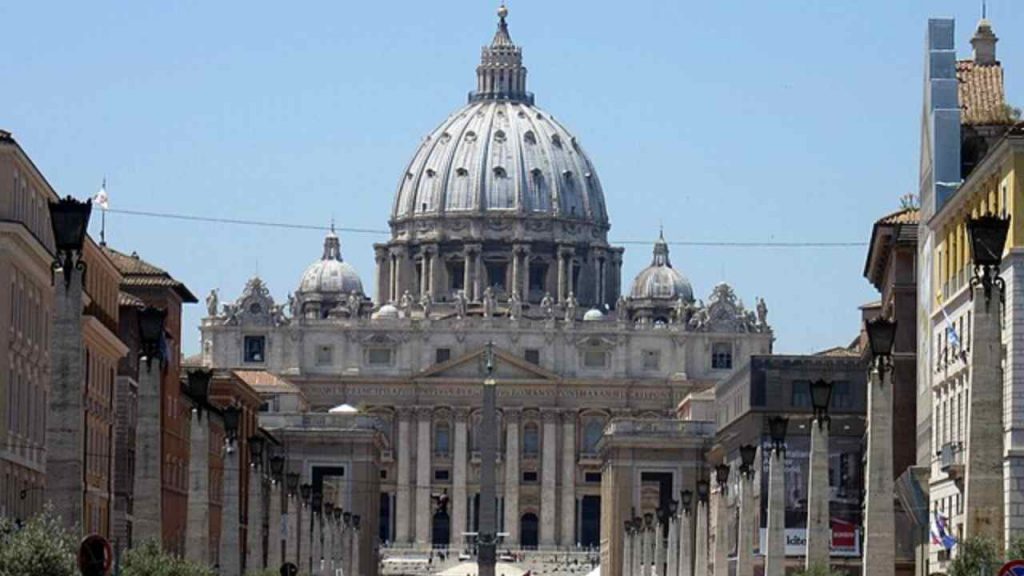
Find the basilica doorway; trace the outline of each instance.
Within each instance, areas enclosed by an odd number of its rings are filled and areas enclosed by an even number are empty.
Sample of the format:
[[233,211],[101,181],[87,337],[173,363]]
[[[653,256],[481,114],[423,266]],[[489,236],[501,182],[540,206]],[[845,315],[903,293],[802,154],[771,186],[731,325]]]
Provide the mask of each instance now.
[[539,533],[538,535],[539,524],[538,517],[532,513],[528,513],[521,516],[520,527],[520,543],[523,548],[537,548],[539,541]]
[[581,503],[580,534],[580,544],[584,547],[599,546],[600,542],[600,529],[601,501],[600,496],[594,495],[583,496]]
[[442,510],[435,513],[432,522],[432,545],[436,548],[443,548],[449,546],[450,540],[450,517],[447,512]]

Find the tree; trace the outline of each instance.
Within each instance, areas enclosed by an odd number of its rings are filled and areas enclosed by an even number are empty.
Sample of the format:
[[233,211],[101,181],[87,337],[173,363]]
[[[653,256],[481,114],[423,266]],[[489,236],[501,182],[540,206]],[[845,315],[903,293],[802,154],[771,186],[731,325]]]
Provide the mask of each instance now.
[[1006,561],[1019,560],[1024,559],[1024,536],[1017,536],[1012,539],[1006,551]]
[[996,543],[991,539],[980,537],[972,537],[958,543],[956,556],[949,565],[948,576],[992,576],[1001,565],[999,549]]
[[75,558],[76,544],[71,534],[67,532],[54,514],[51,506],[47,505],[42,513],[34,517],[23,526],[17,527],[7,519],[0,517],[0,576],[78,576]]
[[148,541],[143,544],[132,549],[126,553],[122,572],[122,576],[215,576],[215,572],[209,568],[173,555],[164,554],[157,543],[153,541]]

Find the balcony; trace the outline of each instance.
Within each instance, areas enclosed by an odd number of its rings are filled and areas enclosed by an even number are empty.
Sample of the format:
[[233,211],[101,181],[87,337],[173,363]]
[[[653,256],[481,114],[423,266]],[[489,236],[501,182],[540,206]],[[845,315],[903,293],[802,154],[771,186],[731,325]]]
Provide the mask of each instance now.
[[955,480],[962,478],[964,466],[963,461],[963,451],[961,443],[956,442],[954,443],[947,443],[943,445],[937,454],[939,462],[939,468],[951,478]]

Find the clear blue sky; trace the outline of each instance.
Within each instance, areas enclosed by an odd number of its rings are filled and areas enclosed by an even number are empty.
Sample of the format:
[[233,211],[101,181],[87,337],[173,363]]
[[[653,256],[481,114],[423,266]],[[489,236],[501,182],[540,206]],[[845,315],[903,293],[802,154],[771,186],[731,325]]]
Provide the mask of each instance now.
[[[482,46],[494,35],[496,1],[367,2],[311,1],[287,3],[193,0],[177,2],[4,2],[0,7],[5,36],[0,68],[0,127],[12,131],[60,194],[92,195],[106,175],[112,207],[325,225],[333,214],[341,226],[385,228],[396,184],[419,140],[466,99]],[[916,190],[925,25],[928,17],[957,17],[957,46],[963,57],[980,12],[979,2],[942,0],[719,2],[568,0],[510,0],[510,32],[523,49],[537,103],[573,130],[596,164],[606,192],[613,239],[654,241],[660,221],[669,240],[748,241],[867,241],[874,219],[897,208],[899,195]],[[674,248],[672,256],[703,299],[724,278],[749,305],[757,295],[767,299],[780,352],[807,352],[849,342],[858,329],[858,305],[877,297],[862,275],[865,247],[815,249]],[[201,298],[214,286],[232,300],[257,269],[281,302],[321,251],[322,233],[194,223],[109,214],[107,237],[112,247],[139,253],[185,282]],[[1017,0],[989,0],[989,10],[1006,70],[1009,100],[1022,104],[1024,52],[1024,8]],[[343,233],[343,253],[371,288],[373,275],[372,235]],[[627,247],[624,277],[628,279],[650,261],[650,245]],[[198,350],[199,304],[186,311],[184,340],[187,353]]]

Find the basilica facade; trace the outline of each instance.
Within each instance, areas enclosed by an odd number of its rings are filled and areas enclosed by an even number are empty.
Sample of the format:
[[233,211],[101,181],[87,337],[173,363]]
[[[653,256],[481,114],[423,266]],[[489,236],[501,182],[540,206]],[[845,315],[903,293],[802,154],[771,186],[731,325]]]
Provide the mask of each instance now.
[[[601,537],[602,436],[614,418],[675,420],[679,404],[690,394],[708,389],[754,354],[770,354],[773,338],[763,300],[748,310],[729,284],[719,284],[703,299],[697,299],[689,281],[671,261],[668,244],[661,237],[654,243],[649,266],[622,288],[623,248],[608,243],[610,221],[600,180],[578,139],[552,116],[535,105],[520,47],[512,42],[503,7],[494,40],[482,49],[475,92],[423,140],[401,175],[390,213],[391,240],[375,245],[376,267],[372,290],[343,258],[340,239],[333,231],[326,236],[320,258],[305,271],[294,293],[276,300],[259,278],[251,279],[236,300],[222,304],[212,292],[202,327],[202,364],[221,370],[264,371],[292,385],[304,397],[300,409],[322,413],[340,407],[377,418],[383,437],[379,484],[374,486],[380,540],[418,546],[455,544],[477,528],[482,357],[487,343],[494,344],[500,416],[499,521],[508,546],[535,547],[597,545]],[[691,485],[701,463],[674,470],[677,485]],[[303,475],[338,462],[303,462]],[[270,412],[294,409],[271,401],[264,408]],[[366,493],[353,486],[348,498],[366,498]],[[446,494],[448,507],[435,505]]]

